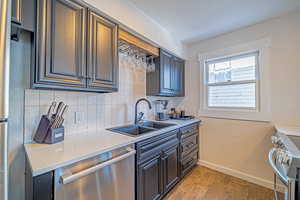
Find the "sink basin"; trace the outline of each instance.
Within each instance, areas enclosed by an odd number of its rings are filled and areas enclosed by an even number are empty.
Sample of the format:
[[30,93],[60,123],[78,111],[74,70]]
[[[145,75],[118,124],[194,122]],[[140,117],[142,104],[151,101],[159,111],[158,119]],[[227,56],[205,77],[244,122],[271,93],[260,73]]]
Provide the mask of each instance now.
[[116,127],[108,129],[106,129],[115,132],[132,136],[136,136],[151,132],[155,131],[172,126],[173,126],[176,124],[164,123],[150,121],[146,121],[135,125],[131,125]]
[[155,131],[156,129],[144,127],[137,125],[127,125],[129,126],[125,126],[113,128],[107,129],[114,132],[115,132],[131,135],[135,136],[150,132]]
[[165,123],[157,122],[149,121],[145,121],[147,122],[143,122],[139,125],[145,127],[149,127],[157,129],[161,129],[166,128],[172,126],[176,125],[175,124]]

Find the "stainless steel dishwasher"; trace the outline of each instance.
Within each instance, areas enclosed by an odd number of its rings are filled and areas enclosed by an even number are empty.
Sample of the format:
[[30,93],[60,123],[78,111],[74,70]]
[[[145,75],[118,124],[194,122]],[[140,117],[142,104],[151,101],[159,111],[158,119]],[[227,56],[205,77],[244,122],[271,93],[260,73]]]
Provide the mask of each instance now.
[[134,159],[135,151],[131,146],[126,147],[111,151],[77,163],[55,170],[55,195],[54,200],[134,200],[135,194],[135,157]]

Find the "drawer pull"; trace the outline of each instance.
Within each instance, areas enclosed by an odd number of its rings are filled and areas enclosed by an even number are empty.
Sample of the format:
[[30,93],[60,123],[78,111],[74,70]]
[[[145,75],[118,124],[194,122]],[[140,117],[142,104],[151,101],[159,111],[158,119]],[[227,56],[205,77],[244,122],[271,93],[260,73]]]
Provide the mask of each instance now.
[[190,142],[187,146],[186,144],[186,148],[190,148],[194,146],[195,144],[192,142]]
[[195,158],[191,158],[188,162],[184,164],[184,167],[185,169],[187,165],[188,166],[193,163],[194,159]]

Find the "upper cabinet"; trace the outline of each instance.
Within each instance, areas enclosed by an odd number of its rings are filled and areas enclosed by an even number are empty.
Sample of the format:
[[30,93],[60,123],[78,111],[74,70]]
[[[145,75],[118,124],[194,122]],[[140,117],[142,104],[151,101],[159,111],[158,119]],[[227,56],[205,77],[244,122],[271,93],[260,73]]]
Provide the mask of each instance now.
[[184,96],[184,69],[185,61],[167,52],[160,50],[160,56],[155,59],[155,72],[147,72],[147,95],[152,96],[164,96],[175,97]]
[[36,63],[34,73],[33,87],[42,88],[52,88],[68,90],[97,91],[95,92],[109,92],[116,91],[118,87],[117,75],[118,71],[117,52],[118,54],[117,43],[117,25],[103,18],[76,1],[66,0],[38,0],[37,8],[36,55]]
[[30,31],[34,31],[35,27],[35,2],[37,1],[33,0],[12,0],[11,2],[11,6],[12,10],[11,11],[12,18],[12,23],[15,25],[22,27],[22,28]]
[[37,63],[36,74],[37,78],[36,83],[45,85],[42,86],[52,87],[50,85],[64,87],[75,87],[86,88],[86,82],[85,77],[86,69],[86,50],[85,46],[86,38],[85,36],[86,30],[87,9],[79,4],[74,2],[63,0],[40,0],[38,4],[38,23],[36,47],[36,65]]
[[88,77],[89,75],[88,84],[88,88],[104,90],[117,90],[118,86],[118,72],[117,68],[118,64],[117,39],[118,33],[118,29],[116,25],[93,12],[89,12],[89,23],[88,27],[89,31],[88,42],[88,57],[87,61],[88,65]]

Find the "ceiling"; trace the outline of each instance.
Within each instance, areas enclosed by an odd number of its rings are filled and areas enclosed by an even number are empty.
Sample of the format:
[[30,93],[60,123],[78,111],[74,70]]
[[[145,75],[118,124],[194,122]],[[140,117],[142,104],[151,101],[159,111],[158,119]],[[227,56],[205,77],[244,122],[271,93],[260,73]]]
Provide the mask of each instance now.
[[131,2],[138,8],[170,32],[174,37],[183,42],[188,43],[213,37],[225,33],[269,19],[300,8],[300,0],[128,0]]

